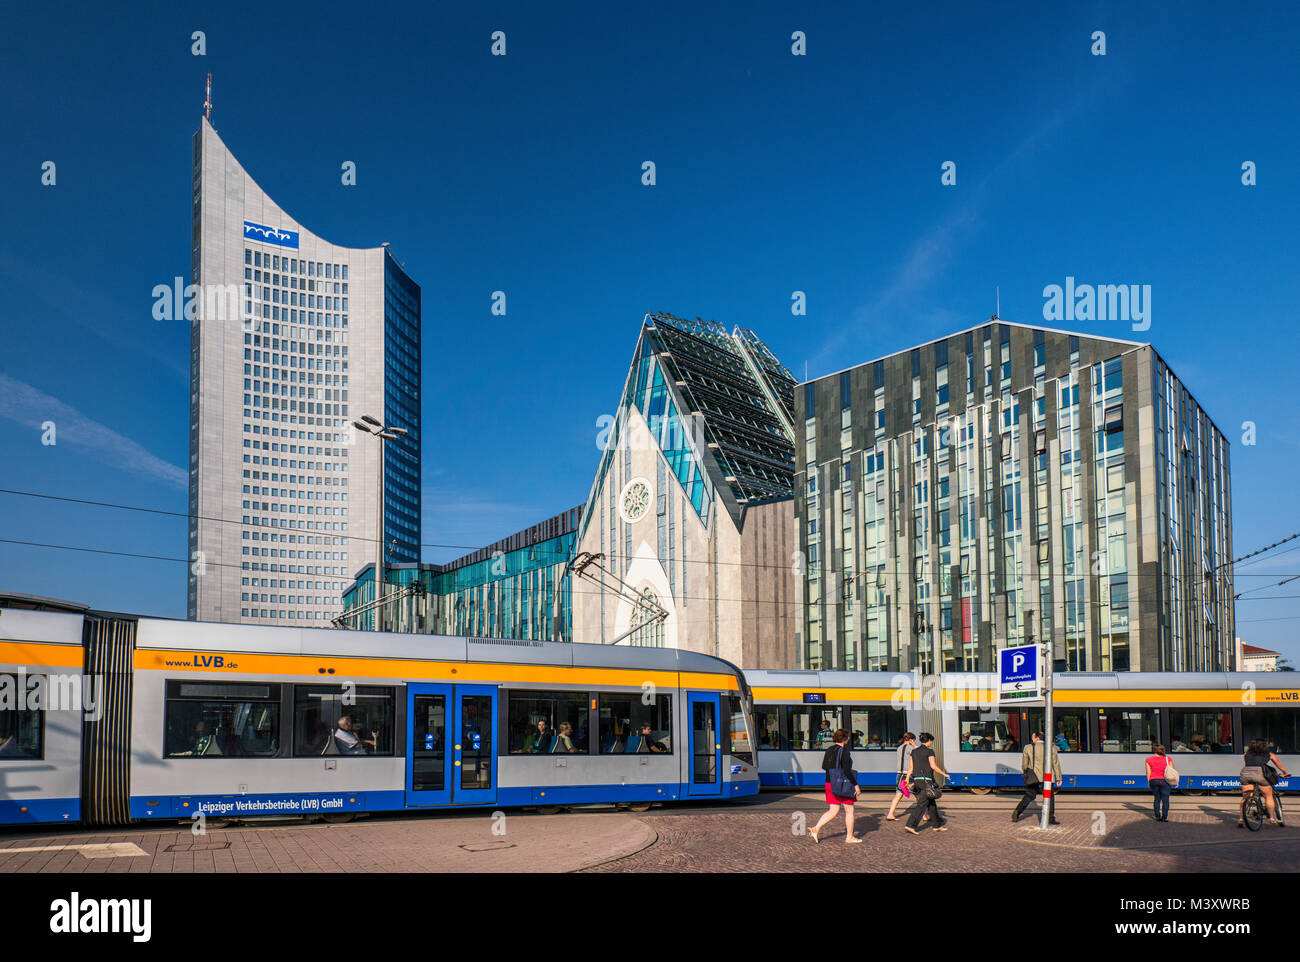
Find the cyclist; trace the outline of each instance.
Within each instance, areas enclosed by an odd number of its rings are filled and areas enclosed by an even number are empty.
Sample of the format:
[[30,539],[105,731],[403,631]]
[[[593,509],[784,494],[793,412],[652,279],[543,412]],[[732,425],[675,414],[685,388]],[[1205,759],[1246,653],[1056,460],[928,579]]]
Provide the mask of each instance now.
[[1274,781],[1269,781],[1269,766],[1280,772],[1283,777],[1289,777],[1289,773],[1285,770],[1265,739],[1257,738],[1251,740],[1244,755],[1244,765],[1240,774],[1243,797],[1241,808],[1242,817],[1238,823],[1238,827],[1244,827],[1245,805],[1252,792],[1257,789],[1263,794],[1267,815],[1270,821],[1283,828],[1283,821],[1275,817],[1273,789]]

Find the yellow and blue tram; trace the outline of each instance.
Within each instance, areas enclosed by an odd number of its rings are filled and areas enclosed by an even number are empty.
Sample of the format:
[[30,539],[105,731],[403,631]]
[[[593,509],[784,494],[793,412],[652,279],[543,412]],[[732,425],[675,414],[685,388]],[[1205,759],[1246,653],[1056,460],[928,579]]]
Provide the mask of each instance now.
[[0,822],[123,824],[133,819],[291,815],[344,819],[357,813],[485,806],[550,807],[612,803],[637,807],[679,799],[720,800],[751,796],[759,790],[745,680],[737,668],[718,658],[672,650],[200,623],[102,614],[0,609]]

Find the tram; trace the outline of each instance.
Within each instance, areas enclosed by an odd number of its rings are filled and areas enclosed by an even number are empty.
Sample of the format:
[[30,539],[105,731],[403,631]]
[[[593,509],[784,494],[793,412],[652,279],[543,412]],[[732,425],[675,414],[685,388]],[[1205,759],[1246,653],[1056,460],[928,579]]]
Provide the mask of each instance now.
[[733,800],[758,792],[745,677],[726,661],[685,651],[350,631],[213,624],[94,613],[0,608],[0,824],[50,821],[116,826],[137,819],[237,819],[278,814],[344,821],[360,813],[492,806],[549,808],[609,803],[641,809],[666,800]]
[[[825,781],[820,762],[836,728],[850,731],[853,762],[863,788],[891,788],[896,782],[897,750],[903,731],[931,732],[951,786],[983,794],[1000,787],[1022,787],[1021,754],[1033,731],[1044,730],[1044,709],[999,706],[995,674],[945,673],[938,676],[878,672],[746,671],[751,688],[761,784],[765,787],[818,787]],[[1165,745],[1181,777],[1180,791],[1239,790],[1238,777],[1246,744],[1253,738],[1265,738],[1289,771],[1300,771],[1300,676],[1275,672],[1215,673],[1091,672],[1054,675],[1053,741],[1059,749],[1063,789],[1147,791],[1144,761],[1156,743]]]
[[896,750],[905,731],[921,732],[920,675],[912,673],[837,671],[789,671],[751,670],[744,673],[751,690],[761,783],[765,787],[822,787],[825,777],[821,766],[825,750],[831,746],[833,733],[841,727],[851,733],[849,748],[861,787],[892,787],[896,782]]

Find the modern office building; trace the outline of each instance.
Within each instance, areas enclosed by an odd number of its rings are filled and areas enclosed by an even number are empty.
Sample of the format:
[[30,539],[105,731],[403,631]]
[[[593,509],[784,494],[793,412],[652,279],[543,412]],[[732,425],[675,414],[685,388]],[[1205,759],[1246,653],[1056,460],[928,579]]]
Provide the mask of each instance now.
[[807,561],[799,623],[801,660],[807,668],[995,670],[995,651],[1012,643],[1050,638],[1057,668],[1078,671],[1141,670],[1231,670],[1235,657],[1229,442],[1151,345],[1034,328],[993,319],[984,325],[808,382],[797,393],[796,519]]
[[[190,453],[188,618],[220,622],[326,624],[340,609],[340,596],[351,574],[383,544],[386,563],[418,562],[420,555],[420,364],[421,292],[385,246],[369,248],[341,247],[310,232],[266,195],[238,162],[205,116],[193,139],[192,258],[191,283],[200,291],[192,318]],[[407,435],[386,443],[383,468],[384,530],[378,532],[379,440],[349,428],[363,414],[406,429]]]
[[575,569],[594,558],[574,579],[573,641],[680,648],[723,657],[742,667],[796,667],[795,626],[798,580],[793,556],[794,378],[752,332],[703,321],[687,321],[666,313],[645,317],[618,408],[606,426],[602,455],[577,535]]
[[[449,563],[398,564],[385,567],[386,598],[382,625],[386,630],[534,641],[572,641],[572,583],[563,573],[573,554],[576,532],[583,510],[580,505]],[[374,563],[364,566],[343,593],[343,627],[374,630],[375,613],[363,607],[374,599]],[[421,590],[402,590],[411,585]]]

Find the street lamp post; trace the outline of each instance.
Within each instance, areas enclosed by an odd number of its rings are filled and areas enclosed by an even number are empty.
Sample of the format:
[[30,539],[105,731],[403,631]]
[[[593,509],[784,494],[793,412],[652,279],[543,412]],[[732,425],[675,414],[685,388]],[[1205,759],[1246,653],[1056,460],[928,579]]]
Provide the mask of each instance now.
[[382,630],[383,597],[386,593],[383,587],[384,501],[384,442],[398,439],[408,433],[407,429],[391,426],[385,426],[378,420],[368,415],[362,415],[361,420],[353,422],[354,427],[361,431],[374,436],[379,440],[377,483],[377,513],[375,578],[375,631]]

